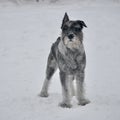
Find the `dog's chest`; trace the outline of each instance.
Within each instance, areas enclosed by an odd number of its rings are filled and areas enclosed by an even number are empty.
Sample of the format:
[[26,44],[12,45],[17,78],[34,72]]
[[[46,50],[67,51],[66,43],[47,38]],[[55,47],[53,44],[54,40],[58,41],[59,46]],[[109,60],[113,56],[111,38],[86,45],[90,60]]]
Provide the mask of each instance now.
[[60,52],[59,50],[57,55],[58,55],[57,59],[58,58],[57,62],[58,60],[58,65],[61,70],[69,73],[74,73],[78,71],[81,71],[84,67],[85,65],[84,56],[85,58],[84,54],[83,54],[79,52],[75,52],[77,53],[73,52],[67,51],[65,55],[64,55],[61,53]]
[[73,51],[67,50],[66,52],[66,49],[61,42],[61,41],[60,37],[59,37],[56,42],[52,45],[52,53],[56,60],[59,68],[60,70],[65,72],[69,74],[73,74],[80,71],[84,70],[86,63],[86,57],[83,45],[81,45],[80,49],[77,51],[71,52]]

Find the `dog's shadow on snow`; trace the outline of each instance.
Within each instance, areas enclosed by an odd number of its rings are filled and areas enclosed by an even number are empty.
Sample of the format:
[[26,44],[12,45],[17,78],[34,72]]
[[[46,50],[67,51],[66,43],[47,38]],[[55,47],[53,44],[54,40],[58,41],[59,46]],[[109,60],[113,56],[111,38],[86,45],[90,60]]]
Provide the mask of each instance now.
[[[38,99],[40,106],[44,106],[42,107],[48,109],[51,108],[49,109],[56,108],[61,108],[59,105],[59,104],[62,100],[62,97],[60,93],[50,93],[48,97],[42,97],[39,95],[38,94]],[[79,104],[78,106],[77,101],[75,97],[73,97],[71,102],[72,104],[72,108],[78,108]]]

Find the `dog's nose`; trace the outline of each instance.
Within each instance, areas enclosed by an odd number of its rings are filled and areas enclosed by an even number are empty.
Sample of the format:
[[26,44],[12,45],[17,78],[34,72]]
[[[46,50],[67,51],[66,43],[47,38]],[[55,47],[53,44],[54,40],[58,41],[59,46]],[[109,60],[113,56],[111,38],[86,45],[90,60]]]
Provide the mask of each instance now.
[[73,34],[69,34],[68,37],[70,39],[71,39],[75,36]]

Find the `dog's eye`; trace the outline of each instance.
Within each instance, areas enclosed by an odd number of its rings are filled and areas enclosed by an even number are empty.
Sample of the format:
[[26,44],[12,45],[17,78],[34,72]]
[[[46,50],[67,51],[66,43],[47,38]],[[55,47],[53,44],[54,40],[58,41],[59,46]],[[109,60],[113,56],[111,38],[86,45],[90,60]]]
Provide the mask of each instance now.
[[74,32],[80,32],[81,30],[81,28],[77,27],[73,29],[76,31]]
[[63,28],[63,31],[67,31],[68,29],[67,25],[66,27],[65,25]]

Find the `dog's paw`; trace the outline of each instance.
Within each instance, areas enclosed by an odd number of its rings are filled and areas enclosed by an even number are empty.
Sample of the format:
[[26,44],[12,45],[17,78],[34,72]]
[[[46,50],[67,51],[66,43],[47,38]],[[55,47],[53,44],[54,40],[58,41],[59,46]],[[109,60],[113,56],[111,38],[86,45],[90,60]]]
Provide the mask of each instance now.
[[49,96],[47,92],[42,92],[38,95],[41,97],[48,97]]
[[86,99],[81,99],[78,104],[78,105],[85,106],[85,105],[90,103],[90,100]]
[[60,102],[62,103],[59,103],[59,106],[63,108],[71,108],[72,106],[69,102],[69,104],[64,102]]

